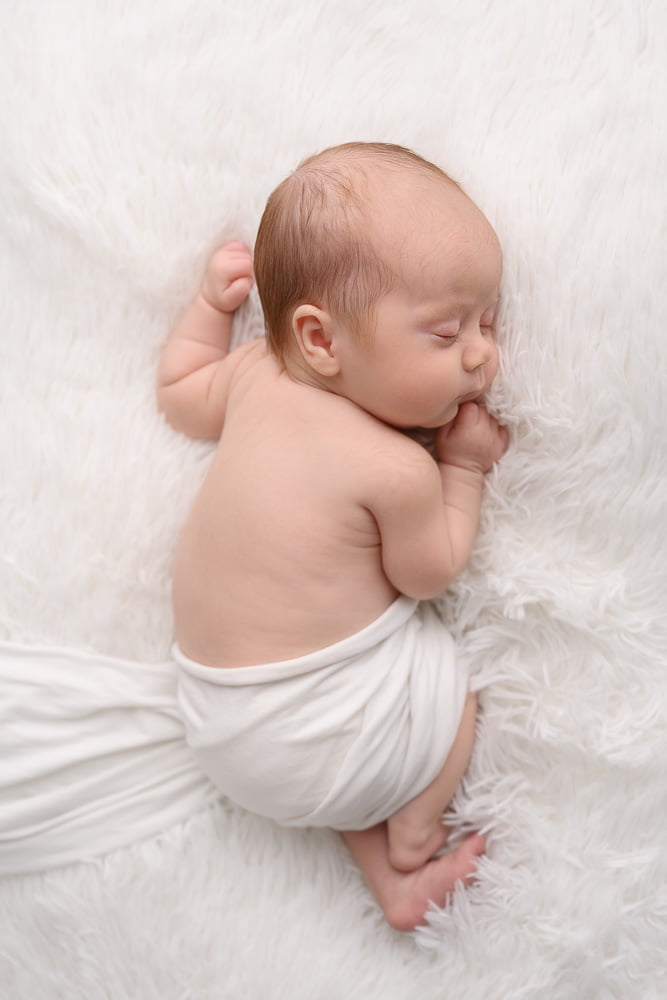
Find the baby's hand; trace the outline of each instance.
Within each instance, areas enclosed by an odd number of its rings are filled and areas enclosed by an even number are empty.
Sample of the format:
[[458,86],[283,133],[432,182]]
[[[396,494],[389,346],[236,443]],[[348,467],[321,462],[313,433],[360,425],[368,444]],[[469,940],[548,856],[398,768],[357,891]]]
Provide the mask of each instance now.
[[509,434],[488,412],[484,406],[475,402],[467,402],[461,406],[453,422],[439,429],[436,434],[435,443],[437,456],[439,462],[485,473],[489,471],[492,466],[502,455],[508,446]]
[[246,300],[253,283],[253,264],[251,252],[244,243],[232,241],[224,244],[215,251],[210,259],[201,289],[201,294],[209,305],[221,312],[232,313]]

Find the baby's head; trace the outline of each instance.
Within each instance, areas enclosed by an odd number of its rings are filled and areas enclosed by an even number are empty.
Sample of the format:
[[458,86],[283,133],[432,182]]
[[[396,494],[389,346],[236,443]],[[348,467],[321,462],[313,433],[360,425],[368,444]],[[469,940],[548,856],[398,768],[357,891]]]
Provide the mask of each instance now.
[[377,206],[377,181],[385,174],[398,180],[407,173],[455,186],[443,171],[411,151],[397,145],[358,142],[332,147],[303,161],[270,195],[261,221],[254,250],[254,263],[257,285],[264,312],[269,348],[283,364],[295,346],[292,319],[295,308],[308,301],[327,309],[361,337],[372,329],[374,303],[395,284],[394,262],[385,259],[378,233],[374,233],[380,210],[391,216],[392,205]]
[[[448,321],[445,307],[449,301],[456,309],[474,293],[475,305],[482,294],[496,303],[502,265],[498,240],[487,220],[453,180],[437,167],[404,147],[378,143],[349,143],[326,150],[302,162],[271,194],[260,224],[254,252],[255,276],[265,317],[269,347],[276,358],[289,369],[292,363],[314,367],[317,375],[338,374],[338,369],[318,368],[320,358],[303,343],[304,320],[323,321],[322,337],[327,338],[325,318],[360,344],[369,344],[381,331],[383,308],[399,291],[415,310],[439,303],[438,323]],[[463,286],[483,283],[482,291]]]

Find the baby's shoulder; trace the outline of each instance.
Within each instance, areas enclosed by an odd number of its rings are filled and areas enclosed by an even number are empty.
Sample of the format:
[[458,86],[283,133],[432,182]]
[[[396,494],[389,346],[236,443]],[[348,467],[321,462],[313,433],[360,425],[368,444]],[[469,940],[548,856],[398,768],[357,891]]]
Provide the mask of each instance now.
[[227,360],[233,363],[236,368],[242,365],[248,366],[256,364],[262,361],[267,355],[267,349],[266,338],[262,336],[240,345],[233,349],[228,356]]
[[238,383],[249,375],[255,379],[261,378],[262,369],[266,365],[268,353],[265,337],[261,337],[239,345],[230,352],[225,360],[225,364],[227,367],[230,389],[235,390]]
[[401,431],[391,429],[392,433],[382,440],[382,446],[377,449],[378,463],[384,472],[388,466],[401,474],[409,476],[420,476],[429,475],[437,470],[437,464],[427,450],[419,443]]
[[385,496],[392,493],[397,494],[420,490],[420,484],[428,489],[432,488],[434,478],[439,478],[437,464],[424,447],[401,431],[383,424],[378,421],[367,426],[365,435],[360,435],[357,444],[364,471],[363,477],[367,487],[373,492],[377,489]]

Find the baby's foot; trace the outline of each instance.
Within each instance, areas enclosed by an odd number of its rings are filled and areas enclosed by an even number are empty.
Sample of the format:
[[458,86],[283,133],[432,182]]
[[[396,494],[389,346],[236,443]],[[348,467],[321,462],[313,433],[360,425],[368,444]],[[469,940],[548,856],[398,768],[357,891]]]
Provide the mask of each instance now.
[[245,244],[237,241],[232,241],[224,244],[215,251],[210,259],[201,289],[201,293],[206,302],[220,312],[233,313],[248,296],[253,283],[253,264],[251,252]]
[[446,845],[450,830],[439,822],[433,826],[425,829],[416,829],[410,825],[401,821],[401,813],[396,813],[388,822],[389,862],[397,871],[412,872],[423,866],[427,862]]
[[455,850],[425,864],[420,868],[410,873],[396,872],[396,877],[391,886],[387,886],[387,898],[381,901],[386,918],[392,927],[401,931],[411,931],[423,922],[429,903],[442,907],[458,881],[470,880],[476,874],[478,857],[485,851],[485,840],[480,834],[474,834],[469,837]]

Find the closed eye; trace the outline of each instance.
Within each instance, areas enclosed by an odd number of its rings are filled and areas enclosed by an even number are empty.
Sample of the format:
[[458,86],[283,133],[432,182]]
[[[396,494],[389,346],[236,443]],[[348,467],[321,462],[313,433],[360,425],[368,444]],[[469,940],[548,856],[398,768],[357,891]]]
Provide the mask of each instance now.
[[482,329],[495,331],[495,321],[497,309],[497,306],[487,310],[482,316],[480,320],[480,326]]
[[433,340],[444,347],[451,347],[459,340],[459,334],[442,334],[436,333],[432,335]]
[[433,327],[429,332],[436,338],[450,343],[456,341],[460,332],[460,328],[454,328],[450,326],[442,327]]

